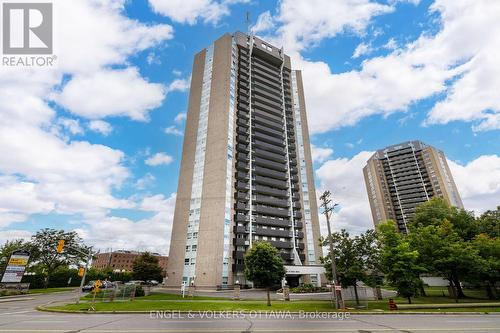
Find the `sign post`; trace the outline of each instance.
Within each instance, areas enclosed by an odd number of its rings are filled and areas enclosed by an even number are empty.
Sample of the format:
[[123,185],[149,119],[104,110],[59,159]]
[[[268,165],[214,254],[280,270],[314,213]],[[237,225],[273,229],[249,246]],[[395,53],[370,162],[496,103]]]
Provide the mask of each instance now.
[[13,251],[7,263],[6,269],[0,282],[3,283],[20,283],[24,274],[29,259],[30,253],[25,250],[17,250]]

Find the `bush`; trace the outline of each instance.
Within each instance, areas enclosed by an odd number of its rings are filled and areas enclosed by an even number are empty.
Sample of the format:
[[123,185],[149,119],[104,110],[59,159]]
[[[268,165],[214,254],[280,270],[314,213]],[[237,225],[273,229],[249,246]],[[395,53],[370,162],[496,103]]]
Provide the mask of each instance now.
[[311,293],[324,292],[328,292],[329,290],[328,288],[324,287],[317,287],[311,284],[307,283],[306,283],[299,287],[289,289],[291,293]]
[[138,297],[145,296],[145,292],[143,288],[141,287],[143,286],[137,285],[136,286],[135,293],[135,297]]

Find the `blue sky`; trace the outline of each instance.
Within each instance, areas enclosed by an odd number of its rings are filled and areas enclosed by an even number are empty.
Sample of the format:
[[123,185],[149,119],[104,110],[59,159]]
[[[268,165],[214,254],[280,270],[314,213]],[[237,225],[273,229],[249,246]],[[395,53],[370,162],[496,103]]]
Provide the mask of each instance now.
[[499,29],[500,6],[496,1],[410,0],[285,0],[281,1],[207,0],[55,1],[57,65],[53,68],[0,68],[0,195],[0,241],[27,236],[44,226],[78,231],[85,240],[100,248],[137,248],[167,253],[177,185],[193,55],[223,34],[246,29],[245,14],[250,11],[252,32],[281,47],[291,55],[293,68],[303,70],[307,107],[318,190],[331,189],[340,205],[335,217],[336,227],[361,232],[372,225],[361,169],[373,150],[403,141],[418,139],[445,151],[466,207],[477,212],[496,207],[500,197],[500,107],[498,99],[500,39],[490,32]]

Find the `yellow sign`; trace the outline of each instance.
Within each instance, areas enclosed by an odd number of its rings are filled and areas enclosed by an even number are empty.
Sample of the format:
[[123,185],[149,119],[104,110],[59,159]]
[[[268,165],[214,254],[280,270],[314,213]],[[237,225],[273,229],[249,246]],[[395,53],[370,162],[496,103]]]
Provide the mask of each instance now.
[[8,263],[8,265],[21,266],[26,266],[28,261],[27,258],[11,257]]
[[101,281],[99,280],[97,280],[94,285],[97,287],[101,287],[102,285]]
[[81,267],[80,267],[78,271],[78,276],[83,277],[83,276],[85,272],[85,268]]

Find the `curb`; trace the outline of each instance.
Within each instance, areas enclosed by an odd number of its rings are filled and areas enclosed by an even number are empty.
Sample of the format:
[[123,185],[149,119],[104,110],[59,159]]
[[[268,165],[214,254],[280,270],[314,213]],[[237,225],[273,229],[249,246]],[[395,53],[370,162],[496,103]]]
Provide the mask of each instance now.
[[[346,311],[331,311],[331,313],[343,312],[358,316],[359,315],[500,315],[500,312],[427,312],[407,311],[403,312],[397,311],[398,312],[380,311],[354,312]],[[156,311],[165,312],[169,312],[179,314],[191,314],[199,312],[199,310],[193,311],[163,310],[153,310],[147,311],[139,310],[135,311],[131,310],[127,311],[98,311],[94,312],[79,310],[68,310],[52,309],[42,306],[38,306],[35,310],[47,312],[62,313],[92,314],[149,314]],[[259,311],[243,311],[238,313],[248,314],[252,314]],[[288,312],[292,315],[300,315],[302,312]],[[315,313],[313,312],[305,312],[308,313]],[[225,312],[224,310],[219,312]]]

